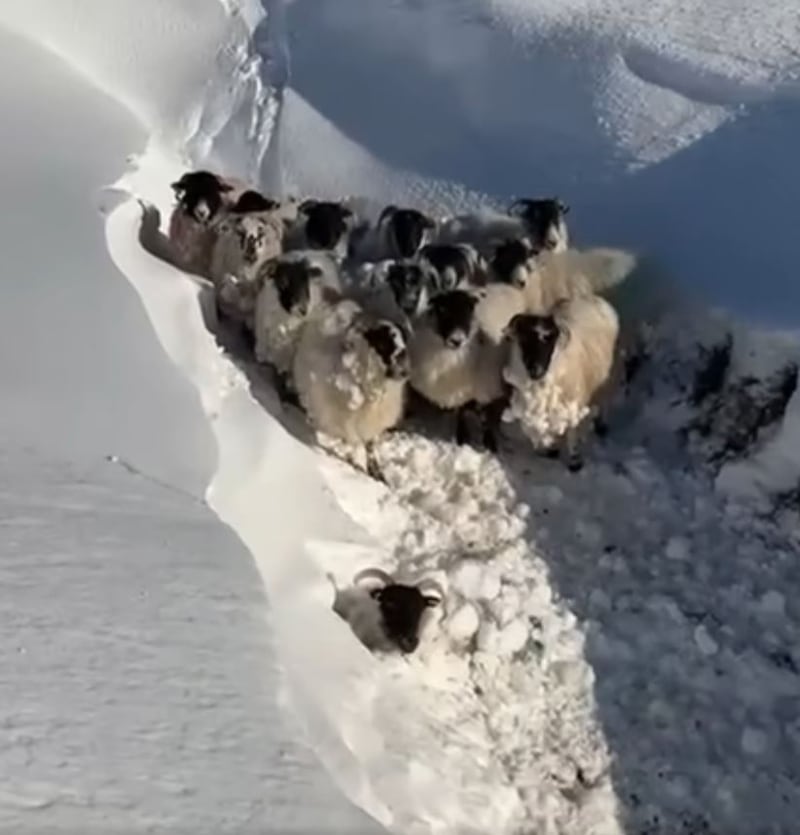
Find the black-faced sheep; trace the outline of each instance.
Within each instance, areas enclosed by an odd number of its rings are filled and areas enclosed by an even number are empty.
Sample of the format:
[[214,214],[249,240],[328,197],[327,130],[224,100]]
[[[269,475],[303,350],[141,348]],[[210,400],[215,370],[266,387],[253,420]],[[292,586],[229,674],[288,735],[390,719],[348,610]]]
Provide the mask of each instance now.
[[409,259],[415,256],[431,237],[436,225],[434,221],[421,211],[411,208],[400,208],[391,204],[383,209],[374,227],[367,225],[359,227],[354,233],[349,256],[354,261],[379,261],[387,259]]
[[337,265],[324,251],[298,251],[286,252],[265,265],[259,275],[259,287],[253,320],[255,343],[255,355],[258,362],[270,364],[284,378],[283,383],[288,385],[290,381],[285,377],[291,373],[298,342],[307,318],[321,306],[332,304],[339,300],[341,289]]
[[487,266],[485,261],[473,245],[465,243],[450,244],[442,243],[435,243],[424,246],[419,252],[418,260],[434,271],[437,277],[436,288],[437,292],[443,292],[465,286],[476,286],[485,282]]
[[507,349],[504,337],[507,324],[516,315],[525,311],[524,296],[516,288],[498,284],[472,290],[456,290],[434,296],[425,312],[414,321],[410,345],[411,367],[411,386],[425,398],[442,409],[457,411],[456,437],[460,443],[466,440],[464,417],[477,408],[483,424],[483,443],[489,449],[496,449],[496,430],[504,401],[505,391],[502,375]]
[[513,317],[506,332],[510,347],[503,376],[512,388],[508,415],[518,420],[524,433],[540,451],[562,450],[570,470],[578,470],[582,465],[582,447],[593,420],[608,402],[618,370],[617,342],[619,334],[619,319],[613,307],[599,296],[586,296],[559,301],[549,315],[523,314]]
[[302,331],[293,364],[293,380],[301,403],[315,429],[331,438],[365,451],[367,471],[376,478],[382,477],[373,456],[372,443],[386,431],[396,426],[403,417],[409,368],[406,332],[397,323],[370,315],[353,299],[345,299],[309,318]]
[[536,250],[564,251],[568,245],[568,233],[565,218],[569,208],[556,198],[536,199],[525,198],[513,202],[506,213],[485,209],[474,213],[451,217],[442,222],[439,228],[438,241],[445,243],[472,243],[484,257],[489,257],[496,244],[507,239],[527,238]]
[[168,235],[181,266],[206,277],[209,275],[211,256],[215,239],[214,223],[227,207],[232,206],[247,188],[245,184],[233,179],[222,177],[210,171],[199,170],[184,173],[181,178],[171,184],[176,200],[169,222]]
[[623,250],[599,248],[584,251],[568,250],[561,252],[537,251],[526,239],[505,240],[497,245],[489,262],[489,277],[491,281],[508,284],[522,289],[525,294],[528,312],[544,314],[549,312],[558,300],[602,292],[613,287],[624,279],[637,263],[635,257]]
[[419,645],[421,637],[428,625],[428,612],[441,604],[444,598],[444,592],[439,584],[430,578],[415,584],[401,583],[387,573],[379,569],[371,568],[360,572],[353,578],[353,587],[343,591],[335,587],[334,611],[349,624],[356,637],[371,651],[391,652],[399,650],[405,654],[413,653]]
[[347,254],[349,236],[355,222],[354,212],[342,202],[305,199],[297,208],[297,219],[291,226],[286,237],[285,246],[287,250],[305,249],[324,250],[331,252],[338,260],[343,260]]
[[376,263],[363,263],[355,271],[355,283],[351,294],[369,311],[410,328],[412,318],[424,311],[430,297],[436,290],[437,277],[434,271],[425,265],[409,261],[397,261],[389,259]]

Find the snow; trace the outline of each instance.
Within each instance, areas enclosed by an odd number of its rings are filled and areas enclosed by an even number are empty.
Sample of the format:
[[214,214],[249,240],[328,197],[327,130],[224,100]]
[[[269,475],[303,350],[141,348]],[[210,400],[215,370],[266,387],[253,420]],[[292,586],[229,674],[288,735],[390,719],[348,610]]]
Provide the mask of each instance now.
[[[3,756],[7,823],[23,831],[27,810],[82,827],[116,815],[135,826],[262,827],[372,831],[331,787],[294,733],[295,723],[340,789],[389,831],[400,833],[572,833],[792,832],[800,806],[798,702],[800,612],[788,591],[798,580],[797,333],[795,316],[793,135],[797,126],[797,17],[790,5],[757,6],[754,0],[639,4],[629,0],[581,2],[300,0],[259,4],[148,1],[111,16],[100,1],[25,2],[0,11],[0,18],[67,59],[137,116],[138,124],[41,53],[11,38],[3,59],[27,74],[5,73],[1,91],[19,114],[3,157],[19,203],[44,212],[57,247],[32,247],[29,224],[7,225],[17,304],[4,306],[3,379],[13,407],[1,419],[16,446],[5,471],[15,491],[29,478],[35,496],[9,515],[18,529],[58,524],[57,532],[12,540],[10,577],[31,597],[8,601],[35,646],[54,631],[64,650],[31,666],[25,689],[2,700],[25,722],[17,750]],[[418,420],[383,438],[375,450],[388,484],[380,485],[315,448],[308,426],[276,396],[230,333],[215,339],[213,309],[201,285],[160,257],[174,176],[200,160],[287,191],[458,211],[532,190],[557,193],[572,204],[576,241],[629,245],[651,260],[616,296],[625,327],[644,315],[638,367],[606,441],[594,445],[580,474],[536,457],[508,430],[498,457],[442,440],[441,426]],[[366,566],[439,582],[448,592],[413,656],[371,655],[332,609],[334,594]],[[38,590],[26,581],[31,555],[59,553],[75,534],[62,582],[57,557]],[[116,178],[103,203],[109,263],[86,195]],[[55,75],[64,103],[51,115],[32,106]],[[58,583],[61,622],[52,630],[49,582]],[[56,340],[30,340],[28,322],[42,320]],[[283,822],[270,819],[278,791],[288,794]],[[90,638],[109,637],[97,650],[74,625],[93,621]],[[75,721],[59,718],[64,680]],[[284,747],[297,767],[287,770],[271,751]],[[162,651],[158,661],[135,660],[142,646]],[[141,583],[152,609],[130,599]],[[91,765],[69,772],[77,749]],[[239,536],[248,556],[208,508]],[[250,558],[270,601],[261,600]],[[86,143],[87,124],[105,141]],[[44,724],[25,709],[41,703]],[[680,299],[681,284],[702,301]]]
[[[329,832],[374,832],[380,830],[342,797],[300,736],[301,730],[286,707],[284,676],[275,652],[273,620],[251,557],[233,532],[221,523],[199,498],[217,462],[212,437],[196,392],[157,343],[139,300],[109,259],[99,206],[107,205],[100,190],[116,176],[128,153],[144,144],[146,134],[122,107],[88,85],[55,57],[0,27],[0,102],[4,116],[0,162],[7,206],[0,232],[5,268],[5,302],[0,310],[0,379],[4,393],[0,418],[0,575],[3,587],[0,614],[6,637],[0,659],[0,781],[0,830],[18,832],[190,831],[199,833],[318,830],[321,819]],[[196,297],[175,295],[171,312],[196,318]]]

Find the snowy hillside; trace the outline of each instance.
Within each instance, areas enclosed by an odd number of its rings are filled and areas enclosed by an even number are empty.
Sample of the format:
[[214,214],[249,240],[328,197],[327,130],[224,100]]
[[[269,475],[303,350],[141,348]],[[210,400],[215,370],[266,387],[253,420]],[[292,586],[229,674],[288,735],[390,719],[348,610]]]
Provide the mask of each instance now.
[[[249,549],[269,598],[269,627],[256,637],[259,601],[234,626],[204,619],[203,648],[235,665],[236,683],[253,678],[261,645],[266,681],[275,682],[265,636],[272,629],[291,708],[311,746],[345,795],[394,833],[415,833],[790,833],[800,809],[798,610],[790,593],[798,579],[800,460],[797,332],[799,294],[792,259],[800,184],[792,162],[800,112],[800,18],[792,6],[740,0],[640,3],[630,0],[554,3],[495,0],[342,0],[145,2],[111,15],[100,0],[25,0],[0,13],[0,20],[59,54],[136,116],[136,128],[117,107],[79,98],[61,117],[77,134],[63,158],[35,152],[103,205],[108,252],[148,314],[108,295],[128,290],[110,265],[84,270],[93,283],[22,284],[19,305],[60,335],[63,321],[105,336],[79,352],[75,338],[56,357],[70,372],[91,354],[94,374],[55,375],[53,353],[36,343],[25,374],[15,374],[14,351],[31,316],[6,307],[5,389],[12,391],[9,438],[114,473],[95,482],[110,521],[96,536],[132,538],[115,519],[126,492],[146,488],[148,516],[173,525],[152,478],[197,496],[210,478],[206,501]],[[643,268],[615,298],[626,324],[641,337],[625,403],[579,475],[531,455],[509,426],[497,458],[442,439],[431,425],[408,424],[377,449],[389,486],[371,481],[318,451],[300,415],[282,406],[252,362],[219,346],[210,304],[197,283],[160,256],[175,176],[200,163],[249,177],[265,190],[410,203],[443,212],[518,195],[556,193],[570,202],[576,242],[623,244],[644,255]],[[371,656],[332,611],[331,573],[342,586],[365,564],[436,576],[449,589],[441,628],[409,658]],[[235,787],[243,805],[262,803],[277,783],[291,787],[313,832],[370,826],[331,794],[313,764],[297,752],[298,775],[281,773],[247,733],[197,750],[204,767],[181,779],[175,794],[223,765],[254,782]],[[18,273],[77,276],[98,243],[64,235],[72,267],[16,247]],[[173,496],[183,513],[200,515],[186,539],[216,582],[232,582],[231,563],[205,542],[208,510]],[[5,74],[5,95],[29,118],[18,134],[44,143],[56,131]],[[77,137],[100,112],[119,122],[120,140],[88,149]],[[138,800],[142,816],[187,822],[181,800],[161,811],[166,782]],[[13,65],[46,69],[56,63],[9,37]],[[202,703],[223,724],[228,701],[209,684],[203,701],[184,707],[195,723]],[[92,197],[69,194],[63,200],[83,206],[81,233],[101,234],[88,220]],[[48,419],[56,402],[76,428],[55,434]],[[142,641],[138,609],[125,600],[115,606]],[[266,741],[283,725],[269,707],[257,729]],[[196,569],[172,563],[178,597]],[[33,169],[9,163],[23,197]],[[198,647],[189,642],[168,659],[182,666]],[[182,546],[149,553],[154,571]],[[99,449],[121,456],[133,469],[103,463]],[[44,662],[30,676],[58,676],[56,663]],[[143,358],[158,343],[173,363]],[[101,588],[131,585],[123,569]],[[149,588],[173,587],[147,573]],[[171,708],[157,721],[180,725]],[[288,801],[286,828],[300,808]],[[109,313],[86,322],[87,307]],[[254,702],[236,720],[252,722]],[[37,472],[17,454],[16,469]],[[49,806],[43,790],[30,803]]]

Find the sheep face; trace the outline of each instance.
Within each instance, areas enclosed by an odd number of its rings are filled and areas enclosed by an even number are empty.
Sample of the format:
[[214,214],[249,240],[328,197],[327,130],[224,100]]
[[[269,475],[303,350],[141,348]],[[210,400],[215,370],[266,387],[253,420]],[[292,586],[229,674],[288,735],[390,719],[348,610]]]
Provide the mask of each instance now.
[[332,250],[336,248],[349,230],[353,215],[351,210],[339,203],[313,200],[307,200],[299,206],[299,211],[306,216],[305,233],[308,246],[313,249]]
[[426,277],[422,268],[418,264],[394,263],[389,266],[386,275],[386,281],[398,306],[407,316],[413,316],[423,309],[426,298]]
[[423,213],[415,209],[402,209],[394,206],[390,206],[384,209],[379,219],[379,226],[386,225],[390,241],[400,258],[411,258],[417,254],[428,238],[431,231],[435,226],[434,222]]
[[256,214],[245,213],[232,216],[233,222],[232,230],[236,238],[243,263],[249,266],[254,265],[266,259],[267,250],[274,250],[276,233],[274,228],[261,217]]
[[232,190],[232,186],[223,182],[213,173],[206,171],[186,172],[178,181],[171,184],[171,188],[175,194],[178,204],[184,212],[199,223],[206,224],[218,213],[222,203],[222,194]]
[[420,256],[431,265],[438,275],[437,288],[440,292],[456,289],[461,283],[470,279],[472,272],[472,263],[463,245],[445,244],[428,244],[421,249]]
[[253,190],[247,190],[241,194],[238,200],[230,209],[231,213],[238,214],[257,212],[270,211],[276,209],[279,205],[276,201],[266,198],[258,192]]
[[523,199],[515,201],[510,208],[509,212],[520,217],[524,223],[536,247],[554,251],[560,251],[567,248],[567,231],[565,217],[569,210],[569,206],[557,198],[548,198],[544,199]]
[[397,324],[384,320],[364,331],[364,338],[381,359],[389,379],[401,381],[408,379],[410,368],[406,337],[402,329]]
[[516,344],[525,369],[531,380],[537,381],[542,379],[549,369],[561,332],[553,316],[545,316],[530,314],[519,314],[513,318],[509,324],[509,330],[512,339]]
[[535,256],[533,247],[523,239],[509,239],[498,244],[490,263],[491,269],[496,280],[522,289],[526,286],[529,274],[535,267]]
[[289,314],[296,313],[302,316],[306,316],[310,307],[311,295],[311,282],[313,278],[322,277],[323,271],[320,266],[303,261],[278,261],[272,271],[272,280],[275,286],[280,305]]
[[420,628],[423,615],[427,609],[438,605],[441,601],[438,596],[424,594],[418,587],[395,583],[371,591],[371,595],[378,603],[384,628],[388,639],[404,653],[412,653],[418,647]]
[[468,342],[474,333],[476,327],[475,310],[478,299],[473,295],[461,290],[455,290],[435,296],[430,302],[429,307],[434,330],[449,349],[458,350]]

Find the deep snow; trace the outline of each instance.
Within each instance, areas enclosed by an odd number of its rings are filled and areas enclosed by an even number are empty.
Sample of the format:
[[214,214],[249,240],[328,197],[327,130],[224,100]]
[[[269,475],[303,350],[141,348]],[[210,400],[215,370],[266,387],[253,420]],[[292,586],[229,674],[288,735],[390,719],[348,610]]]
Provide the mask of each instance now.
[[0,619],[5,637],[0,655],[0,829],[9,832],[374,832],[379,828],[343,798],[306,745],[285,703],[284,678],[272,644],[273,623],[260,579],[242,542],[202,503],[202,492],[217,462],[214,443],[196,392],[157,343],[138,297],[117,271],[106,249],[101,206],[109,206],[100,188],[112,181],[127,153],[142,146],[146,133],[121,106],[89,86],[59,59],[0,27],[0,108],[4,114],[0,168],[7,207],[1,225],[4,303],[0,309],[0,576]]
[[[578,477],[533,458],[511,433],[499,460],[403,430],[379,446],[389,490],[306,447],[308,433],[241,360],[236,368],[203,327],[196,283],[144,251],[139,240],[140,206],[131,200],[110,213],[106,229],[112,258],[138,291],[163,348],[198,389],[220,453],[207,501],[246,543],[265,582],[293,703],[313,747],[346,793],[395,832],[725,833],[791,832],[800,804],[797,773],[798,614],[790,593],[797,569],[797,395],[786,385],[798,356],[797,334],[769,335],[676,303],[680,284],[760,321],[794,324],[790,212],[797,193],[789,139],[797,122],[792,8],[776,6],[767,14],[752,2],[640,6],[630,3],[399,2],[383,5],[360,0],[293,0],[285,20],[243,16],[257,35],[239,43],[239,58],[267,44],[274,61],[237,61],[276,85],[266,104],[247,74],[233,77],[247,107],[234,112],[210,104],[215,129],[240,141],[190,144],[192,162],[213,146],[213,160],[254,172],[266,147],[261,181],[291,189],[460,209],[491,195],[554,190],[573,204],[577,239],[629,244],[655,258],[617,301],[625,313],[668,312],[645,341],[647,355],[609,438]],[[331,611],[330,571],[340,585],[369,563],[437,574],[451,589],[442,631],[409,660],[370,657]],[[181,170],[180,138],[149,124],[159,139],[118,184],[168,212],[168,179]],[[733,330],[732,359],[725,375],[710,373],[707,361]],[[230,64],[216,64],[208,85],[215,90]],[[289,36],[289,90],[281,34]],[[759,437],[738,431],[768,423]]]

